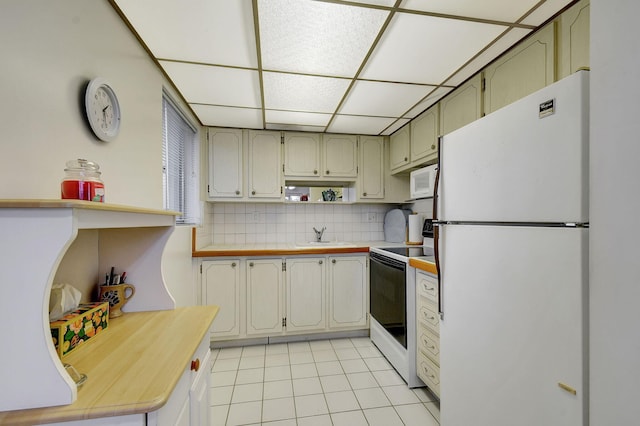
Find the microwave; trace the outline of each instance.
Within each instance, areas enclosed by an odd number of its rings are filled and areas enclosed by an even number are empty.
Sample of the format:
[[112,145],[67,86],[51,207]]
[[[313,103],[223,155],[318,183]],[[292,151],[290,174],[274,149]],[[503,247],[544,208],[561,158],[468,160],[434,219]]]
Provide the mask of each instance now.
[[436,164],[415,170],[410,173],[410,195],[412,199],[432,197],[434,193],[434,188],[436,176],[437,166]]

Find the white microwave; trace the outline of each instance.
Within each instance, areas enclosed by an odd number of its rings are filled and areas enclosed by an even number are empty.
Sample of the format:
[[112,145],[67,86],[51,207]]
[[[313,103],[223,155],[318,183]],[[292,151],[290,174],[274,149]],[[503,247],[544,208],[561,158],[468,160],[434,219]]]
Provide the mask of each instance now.
[[412,199],[424,198],[433,196],[434,190],[437,167],[437,165],[433,165],[410,172],[410,195]]

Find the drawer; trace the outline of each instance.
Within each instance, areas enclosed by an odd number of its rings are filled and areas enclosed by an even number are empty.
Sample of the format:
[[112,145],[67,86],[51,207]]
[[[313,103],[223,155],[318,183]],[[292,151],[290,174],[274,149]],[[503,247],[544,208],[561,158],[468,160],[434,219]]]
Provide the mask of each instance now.
[[429,304],[419,304],[417,315],[419,323],[423,323],[426,327],[430,329],[435,333],[439,335],[439,316],[435,309],[435,307]]
[[438,303],[438,286],[437,279],[423,272],[416,270],[416,290],[417,294],[421,296],[426,298],[432,302],[436,304]]
[[422,354],[418,354],[417,364],[417,374],[436,396],[440,397],[440,372],[439,367],[435,365],[432,361]]
[[418,350],[422,351],[425,355],[431,359],[435,364],[439,365],[439,337],[435,335],[431,332],[424,326],[421,323],[418,328],[417,341]]

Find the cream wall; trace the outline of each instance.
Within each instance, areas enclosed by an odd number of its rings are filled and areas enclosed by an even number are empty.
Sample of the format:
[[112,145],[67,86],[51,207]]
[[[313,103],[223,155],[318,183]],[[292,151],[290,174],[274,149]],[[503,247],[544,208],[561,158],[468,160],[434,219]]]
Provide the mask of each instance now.
[[[161,209],[163,205],[162,182],[162,119],[161,106],[163,86],[166,82],[162,74],[107,0],[1,0],[0,5],[0,96],[0,129],[2,136],[0,143],[0,198],[39,198],[58,199],[66,161],[78,158],[86,158],[97,162],[101,167],[106,189],[106,200],[110,203]],[[98,76],[108,79],[118,95],[123,115],[120,136],[110,143],[100,142],[93,136],[84,116],[84,90],[89,80]],[[163,257],[163,272],[166,283],[179,306],[194,304],[195,300],[190,249],[190,228],[178,227],[171,238]],[[76,285],[83,289],[90,285],[92,270],[61,275],[75,277]],[[83,263],[97,265],[97,253],[83,252]]]

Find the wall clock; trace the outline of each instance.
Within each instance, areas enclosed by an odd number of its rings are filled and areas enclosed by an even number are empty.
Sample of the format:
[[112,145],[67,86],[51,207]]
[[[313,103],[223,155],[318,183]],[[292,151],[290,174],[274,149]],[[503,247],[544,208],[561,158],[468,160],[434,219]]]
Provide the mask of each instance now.
[[119,133],[121,117],[121,113],[116,93],[104,78],[94,78],[88,84],[85,95],[85,108],[88,121],[92,130],[99,139],[106,142],[113,140]]

